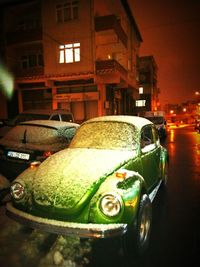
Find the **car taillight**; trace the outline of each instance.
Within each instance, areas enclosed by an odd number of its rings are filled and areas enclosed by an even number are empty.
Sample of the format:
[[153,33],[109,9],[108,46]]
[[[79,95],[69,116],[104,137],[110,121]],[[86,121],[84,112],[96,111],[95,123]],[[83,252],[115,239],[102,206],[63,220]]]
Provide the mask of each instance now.
[[30,168],[33,169],[37,168],[41,163],[40,161],[35,161],[30,163]]
[[43,153],[43,157],[47,158],[48,157],[52,155],[54,153],[50,151],[46,151]]

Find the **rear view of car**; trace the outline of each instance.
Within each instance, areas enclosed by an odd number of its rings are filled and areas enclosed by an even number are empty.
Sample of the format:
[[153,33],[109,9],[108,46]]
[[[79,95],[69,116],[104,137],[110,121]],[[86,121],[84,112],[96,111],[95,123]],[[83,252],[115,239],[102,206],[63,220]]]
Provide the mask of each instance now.
[[53,110],[51,109],[44,110],[46,109],[40,110],[42,109],[38,110],[28,110],[18,114],[17,116],[10,120],[1,120],[0,123],[0,138],[1,138],[13,127],[22,122],[36,120],[52,120],[57,121],[74,122],[74,118],[72,113],[66,110],[60,109]]
[[66,148],[69,144],[75,133],[79,125],[74,123],[46,120],[40,120],[36,121],[30,121],[21,123],[12,128],[0,141],[0,173],[11,181],[24,170],[34,161],[42,161],[52,154],[62,149]]

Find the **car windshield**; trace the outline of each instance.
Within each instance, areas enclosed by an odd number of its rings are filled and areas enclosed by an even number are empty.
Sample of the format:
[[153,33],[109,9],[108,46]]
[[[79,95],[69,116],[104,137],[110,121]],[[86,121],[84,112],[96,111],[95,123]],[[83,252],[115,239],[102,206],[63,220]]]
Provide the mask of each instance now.
[[87,123],[81,126],[77,132],[70,145],[70,148],[89,148],[101,149],[124,150],[131,150],[136,149],[136,130],[133,125],[128,124],[123,122],[104,121],[102,122],[95,122]]
[[155,117],[145,117],[154,123],[155,124],[163,124],[164,122],[164,121],[163,117],[159,117],[153,116]]

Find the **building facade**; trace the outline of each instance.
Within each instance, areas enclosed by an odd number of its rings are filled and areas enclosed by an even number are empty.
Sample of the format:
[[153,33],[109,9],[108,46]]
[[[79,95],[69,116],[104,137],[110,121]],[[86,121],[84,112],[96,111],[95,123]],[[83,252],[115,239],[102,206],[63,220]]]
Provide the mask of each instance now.
[[146,111],[154,111],[159,110],[160,106],[159,99],[159,95],[160,91],[158,87],[157,86],[157,73],[158,69],[157,65],[153,56],[141,56],[139,59],[139,96],[140,94],[139,100],[136,100],[136,104],[138,113],[142,114]]
[[73,113],[76,121],[82,121],[96,116],[114,114],[133,114],[135,110],[135,101],[138,97],[138,68],[139,49],[142,39],[127,1],[123,0],[47,0],[35,0],[5,8],[4,17],[4,25],[6,60],[6,64],[14,75],[15,83],[15,96],[13,101],[17,100],[18,112],[30,109],[42,108],[46,109],[51,108],[55,109],[60,108],[67,109]]

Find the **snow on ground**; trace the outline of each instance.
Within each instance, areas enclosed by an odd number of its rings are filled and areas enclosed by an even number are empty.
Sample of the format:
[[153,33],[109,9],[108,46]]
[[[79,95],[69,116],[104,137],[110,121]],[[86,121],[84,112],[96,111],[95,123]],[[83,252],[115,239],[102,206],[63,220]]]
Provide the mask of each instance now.
[[81,267],[89,265],[89,255],[92,249],[92,241],[88,239],[80,239],[76,237],[64,236],[60,236],[39,231],[23,226],[8,218],[5,214],[5,206],[0,206],[0,267],[57,267],[55,266],[63,267]]

